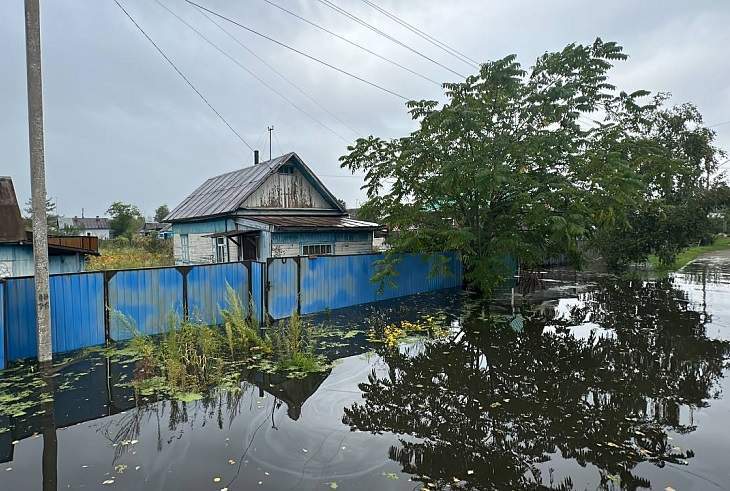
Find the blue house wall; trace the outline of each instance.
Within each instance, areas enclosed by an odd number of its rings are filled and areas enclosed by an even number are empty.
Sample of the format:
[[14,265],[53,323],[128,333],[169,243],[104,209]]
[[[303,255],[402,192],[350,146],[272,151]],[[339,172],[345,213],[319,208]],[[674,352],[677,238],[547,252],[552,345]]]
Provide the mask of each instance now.
[[[9,276],[29,276],[34,274],[34,267],[33,250],[31,244],[0,244],[0,272],[2,277],[6,268],[10,268]],[[85,265],[85,258],[82,254],[74,253],[76,254],[56,255],[49,256],[49,272],[52,274],[63,273],[74,273],[84,271]]]

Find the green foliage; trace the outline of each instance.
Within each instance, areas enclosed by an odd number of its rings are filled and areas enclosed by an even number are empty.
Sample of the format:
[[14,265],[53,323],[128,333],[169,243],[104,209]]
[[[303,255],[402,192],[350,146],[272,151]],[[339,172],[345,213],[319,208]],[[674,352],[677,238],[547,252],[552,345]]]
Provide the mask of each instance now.
[[[364,173],[368,202],[362,207],[363,214],[386,223],[392,232],[390,256],[407,251],[428,253],[452,250],[462,253],[467,282],[487,293],[511,272],[505,257],[513,257],[527,268],[541,264],[545,259],[566,253],[578,263],[586,240],[600,249],[625,228],[633,228],[628,217],[642,202],[642,198],[664,189],[681,190],[685,184],[703,182],[697,168],[711,172],[715,156],[710,148],[714,134],[704,129],[685,132],[679,143],[675,139],[679,120],[697,118],[690,105],[667,111],[662,109],[663,95],[643,103],[648,91],[621,92],[607,81],[613,64],[627,58],[620,45],[598,39],[590,45],[570,44],[560,51],[543,54],[528,71],[512,55],[481,65],[479,72],[462,82],[444,84],[447,100],[441,107],[437,101],[411,101],[406,104],[419,128],[404,137],[388,140],[375,137],[359,138],[340,159],[343,167]],[[666,158],[676,154],[694,163],[690,173],[679,160]],[[646,246],[640,244],[634,249],[621,247],[636,256],[646,255]],[[663,246],[669,255],[677,246],[670,237]],[[695,195],[684,192],[682,203],[687,203]]]
[[254,318],[248,316],[237,293],[230,285],[226,284],[226,289],[227,307],[221,310],[221,314],[223,318],[223,325],[226,338],[226,342],[231,358],[242,354],[247,355],[254,351],[259,351],[265,353],[271,353],[271,348],[270,343],[259,335],[259,328],[258,324]]
[[315,354],[317,333],[313,325],[303,321],[295,311],[286,322],[282,321],[270,328],[269,339],[277,361],[277,366],[280,370],[301,372],[305,373],[322,371],[325,366],[320,357]]
[[132,238],[145,221],[139,209],[134,205],[129,204],[117,201],[111,204],[106,213],[111,217],[110,227],[112,232],[115,237],[123,237],[131,242]]
[[157,222],[162,222],[167,215],[168,215],[170,211],[168,206],[166,204],[162,204],[157,208],[155,212],[154,219]]

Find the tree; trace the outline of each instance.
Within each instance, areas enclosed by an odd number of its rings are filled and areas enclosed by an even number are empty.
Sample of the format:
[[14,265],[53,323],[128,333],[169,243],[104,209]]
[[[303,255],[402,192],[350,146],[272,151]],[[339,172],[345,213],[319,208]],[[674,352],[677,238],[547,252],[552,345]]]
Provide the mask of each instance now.
[[[58,216],[56,213],[56,203],[51,197],[46,198],[46,206],[45,204],[46,211],[48,233],[59,233],[58,220]],[[30,198],[25,202],[24,211],[27,217],[25,220],[26,224],[29,228],[32,215],[32,199]]]
[[110,225],[112,233],[115,237],[126,237],[129,241],[144,222],[142,215],[136,206],[117,201],[111,204],[106,213],[111,217]]
[[[709,213],[730,203],[730,197],[721,176],[711,177],[718,170],[718,161],[726,154],[714,145],[715,133],[702,125],[702,116],[693,104],[683,104],[668,108],[663,107],[669,94],[659,94],[654,99],[651,110],[629,124],[623,123],[630,130],[612,139],[613,152],[620,147],[629,149],[627,161],[630,170],[641,185],[638,191],[622,210],[618,210],[613,219],[599,224],[591,240],[591,245],[600,252],[613,269],[621,269],[631,263],[644,261],[650,253],[657,255],[663,264],[671,264],[681,250],[689,246],[712,240],[713,224]],[[620,118],[609,111],[609,118]]]
[[[376,137],[358,139],[340,163],[352,171],[364,171],[369,210],[379,210],[382,220],[397,233],[392,242],[391,256],[400,251],[434,252],[448,249],[460,252],[465,265],[465,277],[474,286],[486,292],[511,272],[505,257],[517,258],[525,266],[537,265],[547,257],[567,252],[577,257],[577,241],[588,233],[597,211],[604,212],[624,200],[639,183],[625,177],[624,160],[604,158],[600,165],[588,165],[586,157],[600,139],[597,135],[616,131],[616,124],[585,129],[578,119],[583,115],[593,113],[612,103],[624,113],[634,114],[643,110],[638,100],[647,93],[618,94],[606,80],[613,63],[627,58],[618,44],[598,39],[589,46],[571,44],[560,52],[543,54],[529,72],[522,68],[513,55],[482,65],[479,72],[462,82],[444,84],[448,101],[439,108],[437,101],[412,101],[406,104],[420,127],[407,136],[387,141]],[[597,208],[592,189],[612,189]]]
[[157,208],[155,212],[154,219],[157,222],[162,222],[169,213],[170,212],[168,207],[166,204],[162,204]]

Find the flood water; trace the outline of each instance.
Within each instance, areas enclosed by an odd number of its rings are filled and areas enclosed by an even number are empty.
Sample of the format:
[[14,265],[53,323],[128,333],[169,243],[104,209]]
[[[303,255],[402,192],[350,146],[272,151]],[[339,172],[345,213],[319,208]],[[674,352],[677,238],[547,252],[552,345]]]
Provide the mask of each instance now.
[[[506,288],[498,299],[484,305],[458,292],[446,292],[327,313],[313,319],[339,333],[322,346],[334,363],[329,371],[297,380],[250,372],[241,392],[216,391],[197,401],[141,401],[125,383],[134,375],[134,364],[96,352],[61,368],[51,382],[41,383],[23,367],[0,374],[0,404],[21,387],[38,394],[38,405],[14,408],[11,415],[0,416],[0,489],[247,490],[353,489],[366,490],[463,489],[730,489],[730,254],[698,260],[666,280],[622,279],[604,275],[555,271],[522,280],[514,290]],[[368,343],[365,333],[370,323],[420,319],[425,315],[440,316],[450,327],[450,335],[437,341],[408,337],[395,349]]]

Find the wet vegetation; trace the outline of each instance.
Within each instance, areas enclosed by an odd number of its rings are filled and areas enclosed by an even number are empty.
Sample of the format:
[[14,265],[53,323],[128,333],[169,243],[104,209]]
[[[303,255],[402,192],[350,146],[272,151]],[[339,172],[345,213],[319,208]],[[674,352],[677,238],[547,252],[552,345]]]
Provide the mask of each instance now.
[[[55,362],[51,376],[42,377],[30,363],[5,371],[0,379],[0,461],[17,442],[43,433],[51,446],[54,429],[100,418],[97,422],[68,428],[68,435],[83,432],[83,442],[114,458],[101,461],[106,473],[77,472],[63,464],[63,472],[92,488],[105,482],[121,489],[165,488],[164,472],[142,474],[147,466],[176,471],[176,483],[199,490],[212,483],[219,489],[275,488],[446,489],[609,489],[684,488],[656,477],[668,472],[704,473],[712,450],[727,433],[722,411],[706,412],[726,390],[730,342],[715,338],[713,319],[728,314],[710,302],[695,302],[687,292],[713,280],[715,287],[727,292],[726,278],[720,271],[697,271],[658,280],[590,275],[581,280],[574,273],[524,276],[511,296],[487,302],[459,295],[438,295],[327,313],[315,319],[295,317],[264,329],[252,322],[236,294],[230,290],[221,328],[183,322],[156,338],[137,336],[128,345],[92,350]],[[18,452],[4,477],[13,486],[15,469],[30,453]]]

